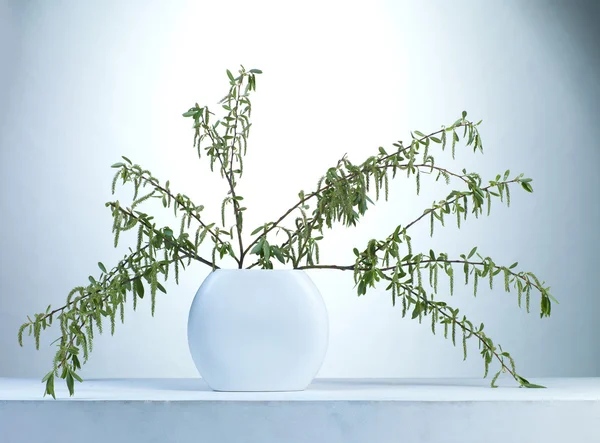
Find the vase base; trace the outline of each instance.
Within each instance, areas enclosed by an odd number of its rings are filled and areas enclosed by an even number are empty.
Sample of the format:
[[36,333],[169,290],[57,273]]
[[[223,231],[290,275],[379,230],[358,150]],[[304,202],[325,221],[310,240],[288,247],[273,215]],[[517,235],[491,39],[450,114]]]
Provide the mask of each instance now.
[[227,387],[213,387],[209,385],[209,387],[212,391],[219,392],[298,392],[305,391],[308,387],[308,385],[303,387],[269,387],[265,386],[261,387],[241,387],[237,386]]

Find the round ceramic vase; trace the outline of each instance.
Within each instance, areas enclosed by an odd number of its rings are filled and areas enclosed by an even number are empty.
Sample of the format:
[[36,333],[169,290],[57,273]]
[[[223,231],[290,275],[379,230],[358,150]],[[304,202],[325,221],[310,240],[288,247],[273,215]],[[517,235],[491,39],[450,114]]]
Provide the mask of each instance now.
[[271,270],[219,269],[209,274],[198,290],[191,306],[188,322],[188,343],[193,360],[200,374],[211,389],[218,391],[302,391],[309,385],[322,365],[328,347],[328,315],[322,296],[315,285],[305,272],[300,270]]

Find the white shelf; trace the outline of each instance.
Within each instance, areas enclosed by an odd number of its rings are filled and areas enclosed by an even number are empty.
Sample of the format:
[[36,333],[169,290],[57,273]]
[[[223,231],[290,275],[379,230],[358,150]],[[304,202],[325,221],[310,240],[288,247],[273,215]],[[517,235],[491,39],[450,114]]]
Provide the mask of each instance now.
[[487,379],[319,379],[303,392],[240,393],[211,391],[201,379],[122,379],[88,380],[76,385],[76,397],[69,398],[61,379],[57,391],[58,400],[42,398],[43,386],[39,380],[0,378],[0,443],[45,442],[133,443],[138,442],[176,443],[197,442],[299,443],[408,442],[412,443],[475,442],[479,443],[552,442],[600,443],[600,378],[531,379],[532,383],[544,384],[548,389],[519,389],[509,380],[503,381],[499,389],[491,389]]

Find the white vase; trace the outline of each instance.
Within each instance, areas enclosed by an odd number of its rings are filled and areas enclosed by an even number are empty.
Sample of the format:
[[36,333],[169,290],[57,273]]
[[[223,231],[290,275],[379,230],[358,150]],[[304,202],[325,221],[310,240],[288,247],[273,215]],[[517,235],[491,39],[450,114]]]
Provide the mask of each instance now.
[[188,341],[191,354],[198,371],[211,389],[218,391],[300,391],[305,389],[315,377],[323,362],[328,344],[328,317],[326,307],[318,289],[305,272],[300,270],[274,270],[220,269],[210,273],[198,290],[191,307],[188,322]]

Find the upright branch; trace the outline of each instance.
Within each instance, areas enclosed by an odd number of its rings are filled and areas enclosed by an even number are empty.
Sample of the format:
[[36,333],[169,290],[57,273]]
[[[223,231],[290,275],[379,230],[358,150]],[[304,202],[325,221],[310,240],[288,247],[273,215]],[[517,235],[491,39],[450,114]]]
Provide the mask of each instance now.
[[[228,94],[219,102],[227,114],[222,119],[210,125],[210,112],[207,107],[201,107],[197,104],[184,113],[184,117],[192,117],[194,121],[195,134],[194,143],[200,158],[203,148],[210,159],[211,172],[218,162],[221,177],[226,179],[229,188],[228,192],[221,205],[221,220],[224,230],[227,231],[225,214],[226,206],[232,204],[239,249],[239,257],[231,254],[237,262],[239,268],[243,267],[245,252],[242,235],[243,227],[243,213],[247,208],[242,206],[243,197],[236,192],[237,178],[243,175],[243,159],[247,151],[247,139],[249,135],[251,110],[250,93],[256,89],[256,75],[262,72],[256,68],[248,71],[242,66],[237,77],[227,70],[230,86]],[[233,237],[233,227],[229,227],[229,232]],[[221,134],[220,129],[225,127],[225,132]],[[207,139],[206,147],[201,143]]]
[[[297,268],[303,259],[307,265],[313,265],[319,250],[318,241],[323,238],[324,227],[331,229],[334,223],[339,222],[346,226],[355,226],[361,216],[365,214],[373,199],[378,200],[383,195],[387,201],[389,192],[389,180],[395,178],[399,172],[406,173],[406,177],[415,177],[418,194],[420,190],[421,173],[436,173],[436,181],[443,177],[447,185],[453,177],[467,184],[473,178],[464,171],[460,174],[436,165],[434,157],[430,153],[430,147],[434,144],[439,144],[443,150],[450,146],[454,157],[456,143],[460,140],[459,131],[463,132],[467,147],[472,145],[474,152],[483,150],[478,130],[479,123],[473,123],[466,119],[466,112],[453,123],[426,135],[418,130],[411,133],[412,141],[406,147],[401,140],[393,144],[394,152],[388,153],[383,147],[379,147],[377,155],[370,156],[360,164],[354,164],[345,156],[341,159],[320,178],[314,191],[307,194],[300,190],[298,202],[282,214],[276,221],[267,223],[253,232],[256,233],[262,230],[262,235],[254,239],[245,250],[260,256],[250,267],[259,266],[266,268],[272,266],[269,260],[265,260],[264,248],[256,247],[261,242],[268,244],[267,235],[274,229],[287,235],[287,240],[276,247],[285,259],[289,259]],[[281,225],[294,212],[299,213],[295,220],[295,229]],[[313,207],[310,202],[316,202]],[[307,212],[312,208],[312,213]]]

